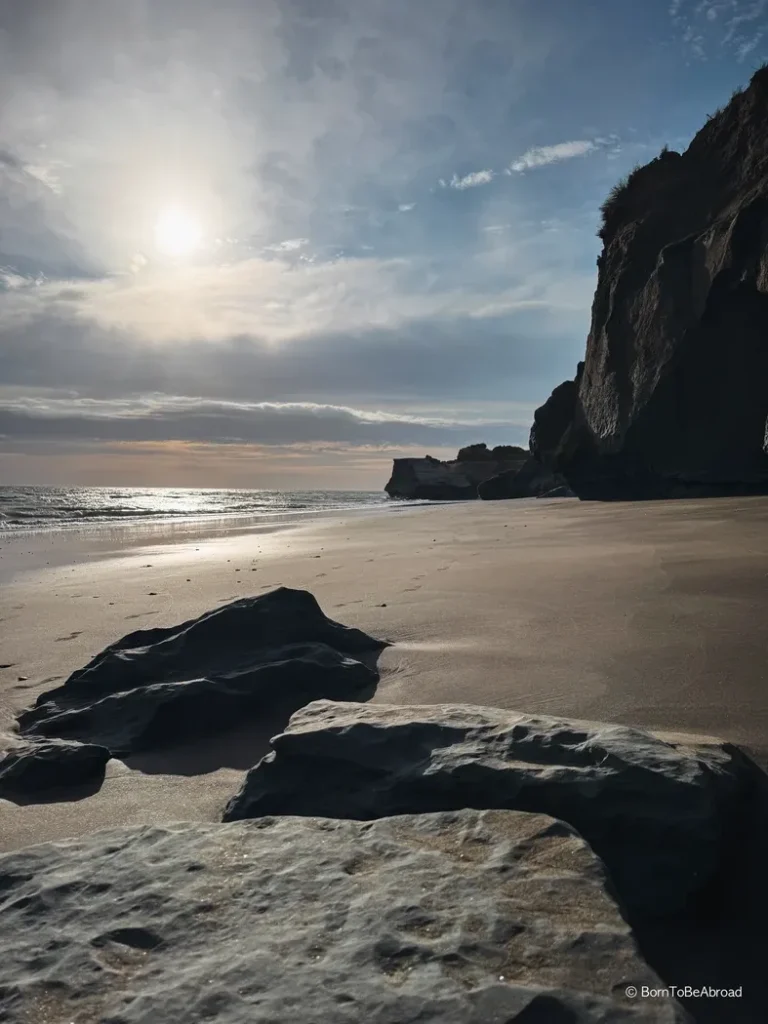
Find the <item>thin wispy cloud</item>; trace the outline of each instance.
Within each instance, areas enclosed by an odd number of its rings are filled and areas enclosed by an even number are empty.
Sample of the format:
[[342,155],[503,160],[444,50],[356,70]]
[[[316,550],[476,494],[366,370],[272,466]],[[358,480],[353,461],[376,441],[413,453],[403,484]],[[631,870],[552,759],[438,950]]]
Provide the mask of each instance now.
[[471,172],[461,177],[454,173],[450,180],[440,179],[439,185],[445,189],[446,187],[457,190],[464,190],[479,187],[490,183],[495,176],[495,172],[490,169],[478,170],[480,171]]
[[573,140],[552,145],[531,148],[510,164],[509,171],[520,173],[589,154],[598,148],[595,142],[590,140]]
[[265,250],[279,252],[292,252],[303,248],[309,244],[308,238],[295,238],[285,240],[265,247]]
[[743,62],[758,46],[762,41],[764,33],[761,31],[755,34],[751,39],[746,40],[739,44],[736,50],[736,57],[739,62]]
[[684,48],[691,56],[701,61],[727,53],[732,54],[737,63],[742,63],[759,49],[765,38],[768,16],[768,0],[673,0],[669,9],[669,14],[677,30]]

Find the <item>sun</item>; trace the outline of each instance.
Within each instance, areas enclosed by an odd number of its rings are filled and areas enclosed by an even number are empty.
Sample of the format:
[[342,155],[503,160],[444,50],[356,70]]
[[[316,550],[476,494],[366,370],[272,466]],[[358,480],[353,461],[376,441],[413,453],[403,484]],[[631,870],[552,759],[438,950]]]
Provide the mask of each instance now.
[[167,256],[174,257],[182,257],[190,254],[198,248],[202,240],[203,234],[201,223],[194,216],[179,208],[168,208],[161,213],[156,221],[154,231],[155,244],[158,251]]

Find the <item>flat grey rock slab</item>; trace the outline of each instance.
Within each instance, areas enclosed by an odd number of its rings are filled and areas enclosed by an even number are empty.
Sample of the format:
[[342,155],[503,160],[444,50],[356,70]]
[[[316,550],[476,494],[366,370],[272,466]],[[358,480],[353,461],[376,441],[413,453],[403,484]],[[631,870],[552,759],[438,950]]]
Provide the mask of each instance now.
[[134,631],[108,647],[82,669],[73,673],[62,685],[40,695],[33,707],[21,713],[18,720],[23,735],[65,738],[100,744],[118,756],[164,747],[226,729],[274,708],[294,708],[319,697],[336,699],[358,698],[378,681],[374,655],[388,644],[327,618],[310,592],[282,587],[259,596],[243,598],[173,627]]
[[627,985],[659,987],[659,979],[639,956],[630,930],[607,891],[602,864],[572,828],[544,816],[512,812],[466,810],[447,814],[399,817],[367,823],[305,818],[269,818],[229,825],[191,824],[109,830],[66,842],[36,846],[0,858],[0,1020],[17,1022],[140,1024],[176,1024],[206,1020],[230,1024],[546,1024],[590,1022],[679,1022],[689,1019],[671,999],[627,999]]
[[713,878],[721,862],[733,822],[745,813],[757,767],[730,744],[695,747],[669,743],[643,731],[615,725],[565,720],[468,705],[394,706],[316,701],[296,713],[283,733],[271,739],[273,751],[249,772],[239,793],[227,804],[225,821],[279,813],[362,819],[463,808],[511,808],[549,814],[572,824],[606,863],[622,899],[633,912],[652,916],[677,912]]
[[11,799],[18,798],[33,799],[58,788],[77,786],[102,781],[111,752],[102,746],[57,740],[45,740],[20,744],[0,756],[0,797]]

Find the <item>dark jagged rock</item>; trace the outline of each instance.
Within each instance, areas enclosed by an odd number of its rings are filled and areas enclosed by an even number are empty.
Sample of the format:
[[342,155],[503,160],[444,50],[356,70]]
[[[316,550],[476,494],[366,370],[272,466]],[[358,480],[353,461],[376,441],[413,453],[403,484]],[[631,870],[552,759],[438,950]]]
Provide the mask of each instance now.
[[483,500],[514,499],[536,497],[555,488],[563,485],[563,478],[552,472],[533,458],[528,458],[519,469],[505,472],[489,479],[478,486],[478,496]]
[[683,154],[664,152],[615,189],[604,206],[603,243],[583,372],[578,380],[561,385],[536,414],[530,441],[531,452],[555,471],[561,472],[580,497],[616,499],[768,492],[768,459],[764,439],[768,412],[768,136],[768,69],[763,67],[727,106],[708,121]]
[[553,815],[572,824],[604,860],[623,899],[634,912],[650,916],[678,911],[715,876],[726,849],[731,822],[744,808],[759,770],[731,745],[692,748],[625,727],[520,714],[499,709],[457,705],[414,707],[343,704],[318,701],[296,712],[284,733],[272,739],[273,751],[248,773],[242,788],[225,809],[225,821],[282,813],[360,819],[470,807],[512,808]]
[[0,759],[0,797],[13,799],[17,797],[32,798],[51,789],[77,786],[102,781],[110,755],[109,750],[102,746],[56,740],[23,744],[5,753]]
[[579,362],[577,369],[576,379],[564,382],[555,388],[543,406],[537,409],[534,414],[534,422],[530,433],[529,444],[531,456],[542,464],[557,450],[574,420],[577,405],[580,386],[585,363]]
[[[423,458],[403,458],[394,460],[392,476],[384,488],[389,497],[416,500],[472,500],[478,498],[478,486],[490,478],[508,470],[518,470],[526,460],[528,452],[502,459],[490,458],[487,448],[483,445],[486,453],[476,460],[461,459],[446,462],[427,456]],[[470,449],[461,449],[465,454]]]
[[639,955],[631,931],[608,893],[602,864],[569,826],[541,815],[465,810],[457,813],[393,818],[372,823],[284,818],[230,825],[195,824],[115,829],[56,844],[40,845],[0,857],[0,1020],[24,1022],[119,1021],[123,1024],[169,1024],[210,1019],[222,1024],[264,1021],[273,1024],[405,1024],[524,1024],[681,1024],[690,1018],[668,995],[631,1000],[626,987],[660,989],[663,983]]
[[480,443],[467,446],[459,450],[456,461],[461,462],[496,461],[515,461],[527,458],[528,452],[524,449],[517,446],[501,445],[489,450],[485,443]]
[[34,707],[18,716],[21,730],[25,735],[59,737],[101,744],[115,754],[124,755],[223,729],[273,706],[297,706],[321,696],[342,700],[357,695],[379,679],[374,667],[352,656],[380,651],[387,644],[327,618],[310,592],[280,588],[258,597],[243,598],[174,627],[135,631],[110,646],[60,686],[39,696]]

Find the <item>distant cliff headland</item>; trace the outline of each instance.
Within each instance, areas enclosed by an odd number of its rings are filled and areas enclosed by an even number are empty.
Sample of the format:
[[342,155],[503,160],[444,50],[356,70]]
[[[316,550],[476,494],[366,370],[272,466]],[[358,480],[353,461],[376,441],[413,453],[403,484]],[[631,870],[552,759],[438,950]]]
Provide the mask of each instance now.
[[559,385],[534,417],[528,452],[516,448],[514,456],[461,457],[486,446],[471,446],[453,462],[397,459],[387,493],[411,497],[519,497],[541,492],[547,481],[588,499],[638,499],[768,492],[768,65],[712,116],[682,154],[666,149],[615,186],[603,204],[598,278],[585,356],[572,380]]
[[535,460],[526,449],[513,446],[499,446],[489,450],[485,444],[474,444],[460,450],[455,460],[441,461],[428,455],[423,458],[404,458],[394,460],[392,476],[384,488],[390,497],[423,500],[463,500],[481,498],[531,497],[562,489],[564,480]]

